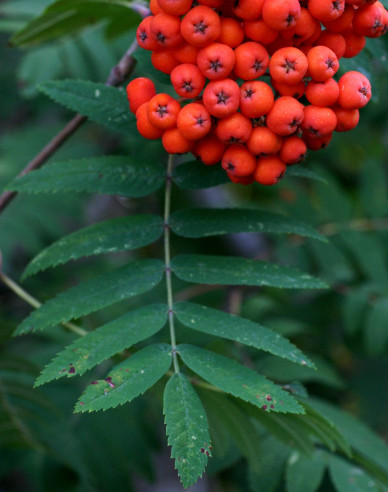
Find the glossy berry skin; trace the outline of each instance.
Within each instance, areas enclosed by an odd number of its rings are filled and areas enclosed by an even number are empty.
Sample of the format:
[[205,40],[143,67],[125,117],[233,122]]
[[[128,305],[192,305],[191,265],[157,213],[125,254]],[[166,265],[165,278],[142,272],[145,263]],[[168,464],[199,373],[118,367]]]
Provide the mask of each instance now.
[[308,64],[307,59],[303,52],[296,48],[292,47],[285,47],[287,48],[282,48],[276,51],[271,58],[269,65],[270,74],[273,79],[278,82],[290,85],[294,85],[301,81],[307,72]]
[[256,79],[257,78],[264,74],[269,64],[269,56],[265,47],[255,42],[247,42],[242,44],[235,49],[235,55],[236,57],[234,69],[235,74],[240,78],[247,81]]
[[331,107],[336,115],[337,119],[337,124],[335,130],[337,132],[344,132],[349,131],[356,127],[358,124],[360,116],[358,109],[344,109],[336,105]]
[[202,91],[204,87],[206,82],[205,78],[197,66],[193,64],[181,64],[174,68],[171,73],[171,82],[174,88],[178,95],[182,97],[189,98],[194,98],[198,96]]
[[147,110],[148,103],[145,102],[137,109],[136,114],[136,123],[138,132],[145,138],[152,140],[161,138],[163,134],[163,130],[152,125],[148,119]]
[[194,143],[184,137],[181,133],[178,128],[174,128],[164,131],[162,138],[162,142],[163,146],[167,153],[172,154],[183,154],[188,152],[192,150]]
[[356,71],[350,71],[343,75],[338,82],[339,88],[339,93],[338,104],[345,109],[359,109],[365,106],[369,101],[372,95],[370,82],[364,75]]
[[156,91],[154,83],[150,79],[143,77],[138,77],[140,78],[133,79],[127,86],[126,90],[131,112],[136,113],[137,109],[144,103],[149,101],[152,97],[156,95]]
[[235,113],[239,107],[240,89],[237,83],[230,79],[225,79],[218,81],[213,81],[209,82],[204,91],[203,96],[203,103],[211,115],[217,118],[222,118],[227,117]]
[[227,148],[222,158],[221,164],[224,170],[233,176],[242,177],[251,175],[255,171],[256,165],[256,160],[244,146],[238,145],[232,145]]
[[210,132],[211,126],[211,118],[209,113],[203,105],[199,103],[190,103],[182,108],[177,117],[177,126],[180,132],[186,139],[194,141],[204,137]]
[[271,186],[277,184],[281,179],[285,173],[286,169],[286,164],[277,156],[271,156],[267,157],[262,157],[258,159],[257,158],[256,169],[254,173],[254,179],[259,183],[266,186]]
[[266,24],[274,30],[281,31],[294,27],[300,15],[301,8],[298,0],[265,0],[262,10],[262,16]]
[[221,33],[216,42],[224,44],[232,48],[236,48],[238,46],[243,42],[244,38],[244,30],[240,22],[235,19],[227,17],[221,17]]
[[312,48],[311,48],[307,55],[308,65],[308,69],[309,73],[313,80],[320,82],[324,82],[335,75],[339,68],[339,64],[338,59],[334,52],[325,46],[317,46]]
[[308,135],[311,138],[321,137],[328,134],[333,132],[337,124],[337,119],[335,114],[330,108],[313,106],[306,106],[304,110],[304,119],[301,125],[301,128],[304,134]]
[[163,130],[167,130],[176,126],[177,116],[181,109],[179,103],[169,95],[162,93],[156,95],[148,102],[147,109],[147,113],[150,123],[154,126]]
[[303,105],[293,98],[288,96],[282,96],[276,100],[273,107],[267,117],[266,122],[269,129],[280,136],[287,136],[294,133],[303,121],[304,115]]
[[219,140],[214,134],[209,134],[201,139],[195,142],[193,150],[193,154],[199,158],[200,158],[204,165],[213,165],[219,163],[226,149],[226,145]]
[[215,132],[220,141],[226,144],[230,144],[237,143],[241,144],[247,141],[251,133],[252,129],[252,125],[251,120],[240,113],[235,113],[228,117],[218,120],[217,125]]
[[327,106],[331,106],[337,102],[339,95],[339,87],[337,82],[332,78],[331,78],[324,82],[311,81],[307,84],[306,91],[306,98],[312,105],[317,106],[323,107]]
[[220,43],[214,43],[198,51],[197,59],[197,65],[203,75],[210,80],[220,80],[226,78],[231,72],[235,64],[235,53],[231,47]]
[[249,82],[245,82],[240,88],[240,110],[243,115],[249,118],[258,118],[269,113],[274,104],[274,95],[270,86],[262,81],[253,81]]
[[301,162],[305,159],[307,152],[307,146],[303,139],[295,135],[293,135],[284,139],[279,155],[280,159],[288,165],[293,165]]
[[282,138],[264,126],[253,128],[251,133],[247,142],[247,148],[254,156],[258,157],[263,156],[267,156],[271,154],[276,154],[281,148],[283,140]]
[[184,39],[190,44],[197,48],[201,48],[215,41],[221,35],[221,22],[218,14],[209,7],[205,6],[197,6],[190,10],[185,16],[181,22],[181,33]]

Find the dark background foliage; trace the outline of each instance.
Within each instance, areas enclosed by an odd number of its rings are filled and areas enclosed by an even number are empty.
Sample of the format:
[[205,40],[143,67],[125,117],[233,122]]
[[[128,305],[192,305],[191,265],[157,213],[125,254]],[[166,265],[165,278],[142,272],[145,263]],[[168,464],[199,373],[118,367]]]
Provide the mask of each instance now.
[[[388,437],[388,194],[387,186],[388,102],[387,38],[371,41],[370,48],[357,60],[343,63],[344,69],[356,68],[371,76],[374,93],[372,101],[362,112],[359,127],[347,134],[336,134],[328,150],[311,154],[304,167],[315,172],[320,180],[289,176],[271,190],[258,186],[243,187],[229,184],[203,190],[173,189],[173,210],[193,206],[224,207],[259,207],[305,221],[329,238],[328,244],[295,236],[267,236],[259,234],[238,234],[205,239],[172,238],[173,254],[188,253],[239,255],[293,265],[329,282],[330,291],[294,291],[244,287],[204,288],[173,279],[177,299],[201,302],[257,321],[294,341],[317,365],[318,371],[302,368],[287,361],[178,326],[178,341],[201,345],[218,353],[238,358],[278,383],[292,385],[296,394],[307,393],[353,414],[387,441]],[[34,390],[32,385],[41,370],[60,350],[74,339],[74,335],[57,327],[33,336],[12,339],[10,335],[31,309],[0,283],[0,489],[6,491],[99,490],[180,490],[169,456],[164,431],[161,397],[165,379],[144,396],[115,410],[85,415],[71,414],[79,395],[90,380],[104,377],[114,363],[107,360],[90,374],[75,379],[56,381]],[[133,30],[113,20],[88,26],[82,31],[43,44],[19,49],[8,46],[9,37],[49,4],[50,0],[0,1],[0,188],[4,188],[74,113],[56,105],[36,88],[43,81],[71,78],[102,82],[133,40]],[[66,234],[105,219],[140,213],[161,213],[164,195],[159,191],[143,199],[66,193],[19,196],[0,217],[0,245],[4,272],[18,281],[26,265],[40,250]],[[211,427],[215,451],[206,475],[195,490],[230,491],[288,490],[284,462],[292,459],[292,447],[285,446],[260,425],[254,427],[247,417],[239,419],[241,408],[201,388]],[[135,258],[162,257],[161,240],[136,252],[118,253],[75,261],[24,280],[23,287],[43,302],[62,290]],[[55,162],[107,154],[144,155],[163,164],[168,159],[159,143],[148,144],[133,132],[122,136],[89,122],[50,160]],[[159,302],[165,291],[162,285],[139,299],[125,301],[85,317],[82,325],[90,330],[144,303]],[[336,422],[340,432],[358,437],[368,453],[379,452],[369,437],[339,418]],[[326,472],[318,491],[322,492],[350,490],[333,483]],[[307,471],[314,461],[307,459],[302,469]],[[144,74],[140,63],[134,75]],[[162,332],[162,341],[169,342],[167,332]]]

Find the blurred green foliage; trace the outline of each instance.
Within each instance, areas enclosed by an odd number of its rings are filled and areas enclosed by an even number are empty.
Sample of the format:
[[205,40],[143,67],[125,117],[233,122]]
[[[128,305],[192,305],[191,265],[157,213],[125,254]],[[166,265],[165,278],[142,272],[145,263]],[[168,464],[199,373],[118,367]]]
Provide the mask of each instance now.
[[[316,363],[317,372],[238,344],[232,345],[206,334],[190,331],[178,324],[177,337],[219,353],[248,360],[260,373],[286,386],[303,401],[307,394],[314,396],[311,405],[336,424],[352,446],[356,463],[365,468],[351,468],[343,458],[318,448],[312,457],[303,456],[304,441],[298,444],[268,431],[281,425],[281,421],[264,422],[246,417],[246,408],[230,398],[201,389],[215,447],[204,486],[213,491],[268,491],[307,492],[318,487],[319,492],[369,490],[370,479],[365,472],[377,478],[383,469],[387,473],[386,449],[370,430],[338,409],[346,410],[371,427],[386,442],[388,425],[388,116],[387,67],[388,38],[372,42],[362,57],[342,65],[347,69],[360,69],[372,78],[374,98],[362,112],[359,126],[348,134],[336,134],[328,149],[310,155],[305,166],[324,178],[324,182],[289,175],[273,190],[257,186],[247,188],[229,184],[205,190],[173,189],[173,210],[196,205],[261,208],[299,219],[313,226],[330,240],[327,244],[303,237],[236,234],[225,237],[194,239],[173,236],[172,253],[243,255],[284,263],[312,273],[330,283],[331,289],[324,292],[293,292],[268,288],[215,289],[200,291],[175,278],[174,287],[178,299],[188,299],[232,310],[236,302],[241,315],[268,327],[291,340]],[[11,334],[30,309],[0,284],[0,488],[9,491],[44,491],[59,490],[139,490],[139,479],[156,480],[153,457],[166,447],[161,406],[162,382],[143,398],[108,412],[79,416],[72,413],[76,399],[88,382],[105,376],[114,363],[108,360],[87,375],[33,389],[33,383],[42,368],[75,336],[57,327],[31,337],[11,338]],[[49,80],[70,78],[103,82],[133,38],[133,26],[111,19],[40,45],[17,49],[7,46],[10,36],[43,11],[51,0],[0,2],[0,84],[2,100],[0,108],[0,189],[6,186],[73,113],[59,108],[38,92],[37,85]],[[22,195],[0,217],[0,245],[4,272],[18,280],[28,262],[42,249],[64,235],[101,220],[137,213],[160,212],[164,196],[158,191],[145,199],[76,194]],[[129,251],[80,260],[48,271],[24,281],[23,286],[43,302],[66,288],[133,259],[160,256],[161,243],[155,243],[138,252]],[[165,162],[167,158],[159,143],[148,144],[133,135],[120,137],[89,122],[51,160],[60,161],[106,154],[137,155],[140,151],[156,161]],[[82,325],[91,330],[141,304],[137,297],[87,316]],[[143,296],[142,303],[159,302],[164,287],[160,286]],[[140,56],[136,74],[142,74],[147,64]],[[381,485],[371,490],[388,490],[388,485]],[[290,433],[298,424],[290,420]],[[161,341],[170,341],[164,330]],[[355,481],[358,488],[345,488]],[[304,473],[306,482],[297,482]]]

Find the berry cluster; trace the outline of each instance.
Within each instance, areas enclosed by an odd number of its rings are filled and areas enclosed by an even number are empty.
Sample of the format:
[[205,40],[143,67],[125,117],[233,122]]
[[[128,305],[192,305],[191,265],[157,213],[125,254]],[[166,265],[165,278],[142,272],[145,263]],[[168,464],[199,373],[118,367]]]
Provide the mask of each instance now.
[[333,78],[339,68],[339,59],[353,57],[363,49],[366,37],[378,37],[387,31],[388,13],[380,2],[375,0],[235,0],[150,0],[151,15],[142,21],[137,30],[137,39],[140,47],[152,51],[151,60],[155,68],[169,75],[179,101],[164,93],[156,94],[154,83],[148,78],[138,78],[129,83],[127,90],[131,111],[136,113],[138,132],[147,139],[161,139],[167,153],[192,153],[206,165],[221,164],[232,181],[245,184],[256,181],[264,185],[274,185],[283,176],[286,166],[301,162],[309,149],[318,150],[328,145],[334,131],[341,132],[353,129],[359,122],[359,109],[367,104],[371,96],[371,85],[364,75],[355,71],[347,72],[337,81]]

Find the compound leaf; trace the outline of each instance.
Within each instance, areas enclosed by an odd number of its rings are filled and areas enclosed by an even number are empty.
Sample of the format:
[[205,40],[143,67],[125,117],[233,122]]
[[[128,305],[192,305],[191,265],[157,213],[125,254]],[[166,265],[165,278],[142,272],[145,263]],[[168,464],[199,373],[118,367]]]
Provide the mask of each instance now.
[[338,492],[379,492],[381,489],[373,479],[373,478],[366,473],[363,469],[334,455],[331,455],[329,461],[329,467],[330,475],[335,487]]
[[91,313],[127,298],[149,291],[161,281],[164,273],[164,265],[161,260],[147,259],[135,262],[82,283],[58,295],[44,304],[24,320],[15,331],[15,335],[20,335],[47,328]]
[[12,44],[19,46],[25,46],[34,43],[43,42],[67,35],[73,34],[81,29],[104,19],[124,18],[128,25],[128,29],[137,25],[140,18],[131,8],[131,2],[124,0],[58,0],[51,5],[38,17],[29,22],[25,27],[15,34],[11,40]]
[[66,376],[70,377],[83,374],[88,370],[112,356],[157,333],[166,324],[168,307],[162,304],[145,306],[130,312],[108,323],[89,333],[84,337],[80,338],[57,355],[50,364],[48,364],[36,381],[35,386]]
[[173,232],[184,237],[195,238],[234,233],[252,232],[265,233],[276,233],[295,234],[316,239],[327,243],[326,238],[316,231],[310,226],[300,221],[295,219],[264,211],[248,209],[217,209],[195,208],[193,209],[186,209],[173,213],[170,219],[170,224]]
[[180,302],[175,305],[175,312],[179,321],[187,327],[194,329],[201,332],[228,339],[272,353],[272,354],[309,367],[314,367],[314,365],[297,347],[292,344],[285,338],[269,329],[249,320],[214,309],[204,306],[187,302]]
[[230,181],[224,170],[218,165],[210,166],[206,166],[197,160],[192,162],[185,163],[176,167],[173,172],[173,180],[180,188],[188,190],[209,188],[230,182]]
[[272,287],[302,289],[313,288],[327,288],[327,284],[320,280],[291,267],[273,264],[262,261],[237,257],[183,254],[176,257],[172,260],[172,269],[175,274],[179,278],[186,281],[214,285],[220,284],[227,285],[270,286]]
[[89,412],[113,408],[131,401],[138,396],[146,391],[158,381],[168,370],[171,364],[171,346],[164,344],[154,344],[141,349],[113,369],[104,380],[94,381],[81,396],[75,407],[75,412]]
[[308,457],[296,451],[291,454],[287,464],[286,475],[287,492],[315,492],[318,488],[323,478],[325,470],[327,465],[325,457],[320,451],[315,451],[311,457]]
[[97,193],[135,197],[141,197],[149,194],[159,189],[165,181],[165,170],[155,162],[142,162],[137,159],[125,156],[104,156],[54,163],[15,179],[6,188],[11,191],[34,193],[79,192]]
[[89,118],[90,120],[102,125],[111,130],[120,132],[127,135],[135,130],[135,121],[128,108],[128,103],[126,95],[122,90],[99,83],[89,81],[73,80],[64,80],[62,81],[47,81],[39,86],[40,90],[52,99],[58,103]]
[[206,414],[200,399],[190,383],[184,375],[180,373],[172,376],[166,386],[164,394],[164,411],[166,427],[168,438],[168,443],[172,448],[171,453],[171,457],[175,459],[175,467],[178,471],[182,484],[186,488],[194,484],[198,478],[202,476],[206,466],[208,458],[211,454],[210,439]]
[[179,345],[177,350],[185,364],[197,374],[210,383],[220,389],[265,410],[276,412],[304,413],[303,409],[290,394],[284,391],[279,387],[259,374],[255,371],[237,363],[233,360],[201,348],[190,345]]
[[24,278],[28,276],[56,265],[65,263],[70,260],[74,260],[82,257],[135,249],[145,246],[154,242],[160,237],[163,231],[163,220],[159,217],[155,215],[138,215],[121,217],[98,223],[82,229],[62,238],[47,248],[41,251],[30,263],[27,267],[24,273]]

